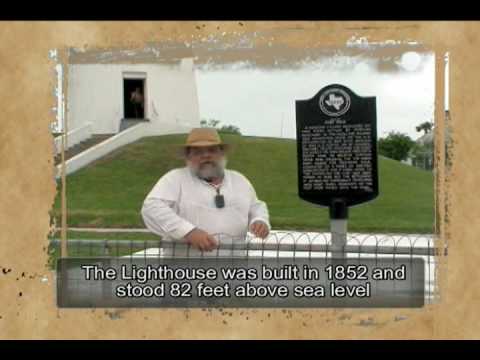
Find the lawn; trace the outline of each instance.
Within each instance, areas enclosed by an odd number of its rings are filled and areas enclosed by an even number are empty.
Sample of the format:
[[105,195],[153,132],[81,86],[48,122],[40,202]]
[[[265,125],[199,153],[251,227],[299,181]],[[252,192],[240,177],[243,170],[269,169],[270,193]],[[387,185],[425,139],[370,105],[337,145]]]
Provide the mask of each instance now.
[[[144,198],[162,175],[170,169],[185,165],[176,155],[172,145],[184,143],[185,135],[168,135],[144,138],[115,151],[67,177],[67,222],[70,227],[106,227],[135,228],[144,227],[140,212]],[[224,140],[233,144],[234,148],[229,157],[228,168],[238,170],[250,179],[256,189],[258,197],[268,203],[273,229],[318,230],[328,230],[328,209],[305,202],[297,196],[297,184],[296,144],[295,140],[252,137],[222,134]],[[434,210],[433,174],[380,156],[379,163],[380,196],[372,202],[350,208],[348,229],[353,232],[428,233],[433,232]],[[54,215],[60,217],[60,190],[54,204]]]

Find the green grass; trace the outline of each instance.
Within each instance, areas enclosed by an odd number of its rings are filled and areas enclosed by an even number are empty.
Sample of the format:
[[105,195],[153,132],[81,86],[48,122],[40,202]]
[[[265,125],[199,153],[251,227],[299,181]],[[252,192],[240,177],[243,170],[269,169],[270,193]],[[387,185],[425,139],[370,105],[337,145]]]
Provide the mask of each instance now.
[[[184,143],[185,135],[168,135],[143,138],[114,152],[67,177],[67,191],[68,225],[72,227],[118,227],[123,228],[144,227],[140,212],[143,199],[162,175],[170,169],[185,165],[176,155],[172,145]],[[270,213],[272,226],[277,229],[328,230],[328,209],[299,200],[297,193],[297,175],[296,144],[295,140],[252,137],[222,134],[224,140],[233,144],[234,148],[229,157],[228,168],[238,170],[251,180],[259,198],[267,202]],[[394,233],[409,232],[432,233],[434,215],[433,174],[380,156],[379,163],[380,196],[372,202],[349,208],[349,231],[368,232],[390,232]],[[60,190],[54,204],[54,214],[59,218],[60,210]],[[120,234],[124,239],[126,234]]]

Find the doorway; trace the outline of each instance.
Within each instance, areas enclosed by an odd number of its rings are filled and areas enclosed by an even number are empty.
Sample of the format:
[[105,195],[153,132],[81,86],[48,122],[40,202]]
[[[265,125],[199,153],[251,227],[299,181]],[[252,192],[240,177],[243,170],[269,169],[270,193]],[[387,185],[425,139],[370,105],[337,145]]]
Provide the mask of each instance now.
[[143,119],[145,116],[145,79],[137,79],[123,78],[124,100],[124,119]]

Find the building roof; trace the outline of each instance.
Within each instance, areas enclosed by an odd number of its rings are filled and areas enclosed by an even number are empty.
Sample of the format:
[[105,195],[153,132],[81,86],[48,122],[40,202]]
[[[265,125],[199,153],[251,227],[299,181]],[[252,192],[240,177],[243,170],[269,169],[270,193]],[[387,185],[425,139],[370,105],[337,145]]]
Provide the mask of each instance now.
[[193,39],[189,42],[173,41],[154,42],[148,43],[142,48],[133,49],[124,47],[120,48],[70,49],[69,56],[69,63],[74,64],[123,63],[175,63],[184,58],[194,58],[197,65],[206,65],[213,68],[217,67],[222,68],[226,65],[243,63],[241,66],[268,69],[303,67],[305,63],[313,62],[323,59],[330,59],[345,56],[350,56],[355,59],[374,58],[378,60],[378,72],[398,71],[397,61],[404,52],[409,51],[425,52],[429,50],[420,44],[380,44],[356,45],[339,47],[333,44],[329,46],[312,44],[308,46],[302,45],[295,46],[283,40],[298,35],[298,31],[282,32],[275,31],[271,33],[231,36],[210,36],[201,41]]
[[194,58],[192,50],[183,44],[175,44],[170,46],[166,45],[161,47],[149,46],[139,49],[113,48],[99,48],[86,50],[70,48],[68,60],[70,64],[103,64],[148,63],[174,64],[185,58]]

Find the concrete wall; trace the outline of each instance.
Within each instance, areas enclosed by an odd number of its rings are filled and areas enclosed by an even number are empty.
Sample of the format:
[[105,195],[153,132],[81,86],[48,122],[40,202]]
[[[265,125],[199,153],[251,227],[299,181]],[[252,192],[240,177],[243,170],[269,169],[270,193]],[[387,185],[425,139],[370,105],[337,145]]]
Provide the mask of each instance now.
[[[81,142],[90,138],[92,134],[91,123],[85,123],[85,124],[72,130],[67,133],[66,142],[66,146],[65,151],[72,147]],[[61,153],[62,143],[62,136],[58,136],[54,139],[55,145],[55,154]]]
[[[112,151],[125,145],[135,141],[144,136],[145,131],[145,127],[143,123],[134,126],[90,148],[71,158],[65,162],[66,171],[66,175],[70,174],[84,167],[90,163],[106,155]],[[61,177],[62,164],[58,164],[56,178]]]
[[92,133],[96,134],[109,133],[115,133],[119,131],[120,121],[123,117],[123,79],[125,73],[130,76],[137,74],[146,76],[145,108],[147,117],[152,122],[148,129],[152,132],[147,135],[159,135],[165,133],[165,128],[170,128],[178,124],[188,128],[200,126],[200,117],[196,84],[193,63],[193,59],[184,59],[176,65],[150,64],[73,64],[69,66],[68,75],[68,92],[67,113],[68,129],[72,130],[88,122],[92,123]]
[[[136,141],[146,136],[151,136],[152,132],[152,124],[143,122],[129,128],[90,148],[71,158],[65,162],[66,171],[64,172],[68,175],[86,166],[96,160],[123,146]],[[171,124],[165,124],[162,134],[181,134],[189,132],[189,128],[181,125]],[[62,164],[57,164],[56,179],[61,178]]]

